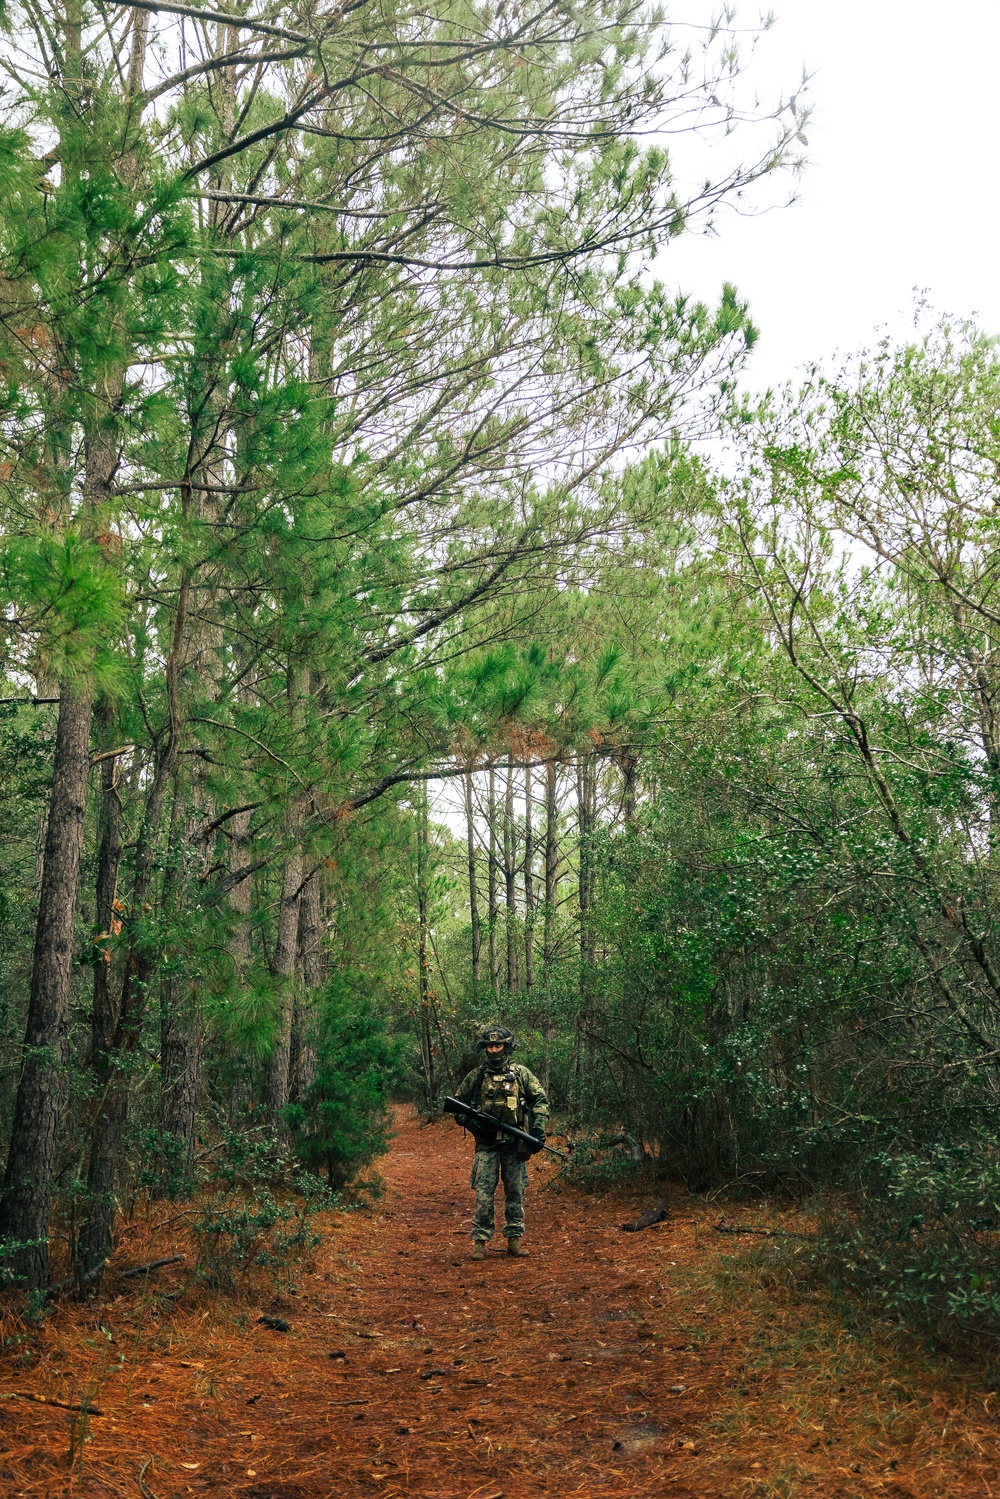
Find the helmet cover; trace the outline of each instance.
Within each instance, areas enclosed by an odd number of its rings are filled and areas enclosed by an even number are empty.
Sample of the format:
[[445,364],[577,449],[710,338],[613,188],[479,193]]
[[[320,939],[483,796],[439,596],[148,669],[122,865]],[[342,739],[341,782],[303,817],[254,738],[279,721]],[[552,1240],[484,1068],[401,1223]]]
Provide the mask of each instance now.
[[505,1026],[497,1024],[491,1024],[484,1028],[477,1039],[477,1049],[484,1051],[487,1045],[496,1044],[503,1045],[508,1053],[512,1052],[517,1044],[512,1032]]

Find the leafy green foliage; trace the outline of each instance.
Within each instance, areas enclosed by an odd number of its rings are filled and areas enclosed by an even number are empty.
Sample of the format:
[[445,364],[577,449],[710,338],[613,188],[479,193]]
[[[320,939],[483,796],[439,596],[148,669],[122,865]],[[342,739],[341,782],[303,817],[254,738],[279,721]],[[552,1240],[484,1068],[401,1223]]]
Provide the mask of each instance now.
[[313,1171],[325,1173],[330,1190],[340,1191],[387,1149],[391,1134],[390,1100],[401,1075],[400,1048],[386,1032],[384,1018],[375,1010],[361,975],[339,976],[330,982],[319,1000],[315,1080],[299,1102],[289,1107],[286,1117],[293,1130],[297,1157]]

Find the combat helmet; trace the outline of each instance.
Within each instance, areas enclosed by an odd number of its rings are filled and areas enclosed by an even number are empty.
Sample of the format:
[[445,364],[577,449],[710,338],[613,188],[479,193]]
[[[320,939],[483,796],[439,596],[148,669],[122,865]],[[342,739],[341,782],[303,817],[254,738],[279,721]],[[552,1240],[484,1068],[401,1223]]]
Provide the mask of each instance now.
[[484,1051],[488,1044],[502,1044],[505,1048],[505,1055],[509,1056],[516,1048],[517,1042],[512,1032],[505,1026],[498,1024],[490,1024],[483,1029],[477,1039],[476,1045],[478,1050]]

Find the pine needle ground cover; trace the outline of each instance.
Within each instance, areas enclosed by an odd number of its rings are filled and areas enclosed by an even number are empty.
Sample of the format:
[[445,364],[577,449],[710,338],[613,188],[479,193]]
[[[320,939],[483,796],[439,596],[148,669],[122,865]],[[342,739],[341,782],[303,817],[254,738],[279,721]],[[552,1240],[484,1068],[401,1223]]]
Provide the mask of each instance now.
[[[531,1495],[757,1498],[816,1494],[835,1499],[983,1496],[1000,1492],[997,1429],[988,1377],[937,1360],[883,1326],[852,1331],[827,1294],[780,1282],[742,1240],[715,1233],[719,1206],[678,1197],[667,1222],[639,1234],[620,1232],[636,1201],[617,1192],[589,1195],[556,1180],[551,1166],[533,1167],[529,1225],[532,1259],[518,1262],[493,1252],[482,1265],[468,1261],[468,1143],[449,1124],[424,1125],[410,1110],[400,1114],[381,1204],[324,1220],[324,1243],[297,1291],[249,1304],[192,1288],[173,1301],[185,1268],[167,1265],[145,1284],[109,1280],[109,1297],[100,1307],[65,1305],[22,1337],[8,1324],[0,1409],[0,1482],[9,1496],[241,1495],[248,1499],[316,1499],[326,1495],[419,1496],[425,1499],[528,1499]],[[741,1207],[738,1220],[761,1229],[803,1228],[801,1215]],[[123,1244],[122,1264],[149,1248],[138,1224]],[[287,1332],[258,1322],[266,1315],[291,1325]]]

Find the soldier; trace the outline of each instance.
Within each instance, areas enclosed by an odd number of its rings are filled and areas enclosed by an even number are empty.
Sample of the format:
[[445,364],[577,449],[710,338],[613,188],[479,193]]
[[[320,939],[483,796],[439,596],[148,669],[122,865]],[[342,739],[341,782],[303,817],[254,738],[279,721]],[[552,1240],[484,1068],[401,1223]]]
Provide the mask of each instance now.
[[[476,1048],[484,1053],[484,1063],[466,1077],[454,1095],[462,1102],[530,1133],[542,1146],[550,1104],[540,1082],[526,1066],[510,1062],[516,1042],[509,1028],[491,1024],[479,1036]],[[471,1234],[473,1241],[472,1260],[485,1259],[485,1246],[494,1234],[494,1197],[499,1180],[503,1181],[505,1200],[504,1234],[509,1256],[528,1257],[528,1251],[520,1244],[524,1231],[523,1200],[528,1181],[526,1161],[532,1152],[529,1146],[500,1135],[488,1140],[477,1138],[470,1183],[476,1195]]]

